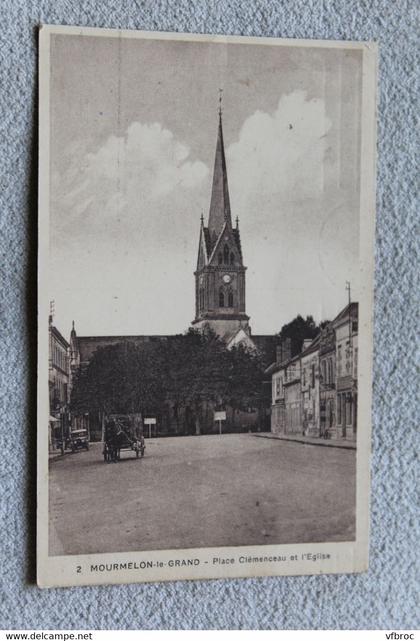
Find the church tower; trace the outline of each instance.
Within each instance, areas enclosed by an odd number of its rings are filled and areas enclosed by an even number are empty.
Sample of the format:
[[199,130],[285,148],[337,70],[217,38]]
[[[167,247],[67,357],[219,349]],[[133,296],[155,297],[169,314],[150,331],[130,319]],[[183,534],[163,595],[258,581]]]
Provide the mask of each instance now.
[[195,273],[195,318],[192,325],[198,329],[204,329],[207,325],[228,343],[241,328],[248,336],[250,332],[248,323],[249,319],[245,311],[245,276],[246,268],[243,263],[238,218],[234,228],[232,224],[227,173],[223,136],[221,103],[220,103],[218,130],[210,207],[207,227],[202,216],[201,220],[197,266]]

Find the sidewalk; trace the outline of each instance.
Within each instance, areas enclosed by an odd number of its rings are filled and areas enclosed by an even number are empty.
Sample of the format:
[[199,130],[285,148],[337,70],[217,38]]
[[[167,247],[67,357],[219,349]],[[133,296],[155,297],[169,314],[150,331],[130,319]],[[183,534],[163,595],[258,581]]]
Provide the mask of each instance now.
[[71,450],[65,450],[63,455],[60,449],[56,449],[58,450],[49,451],[49,462],[65,458],[65,456],[72,453]]
[[292,441],[297,443],[314,445],[328,447],[356,450],[356,443],[353,441],[338,440],[310,437],[299,435],[285,435],[269,433],[252,433],[253,436],[261,438],[266,438],[276,440]]
[[52,451],[49,451],[48,458],[49,462],[54,461],[59,459],[64,458],[65,455],[62,455],[60,450],[56,450]]

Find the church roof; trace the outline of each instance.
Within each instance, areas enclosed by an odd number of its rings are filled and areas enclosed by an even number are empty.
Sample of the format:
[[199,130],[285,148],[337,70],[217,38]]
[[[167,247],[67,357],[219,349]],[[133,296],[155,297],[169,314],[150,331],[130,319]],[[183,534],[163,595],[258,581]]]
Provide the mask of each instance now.
[[204,237],[207,254],[207,256],[210,256],[212,250],[212,246],[209,229],[207,227],[203,227]]
[[235,239],[236,243],[241,259],[242,259],[242,251],[240,237],[239,227],[237,225],[237,227],[233,229],[233,235]]
[[90,361],[94,353],[97,349],[126,342],[133,343],[137,345],[141,345],[146,343],[167,340],[169,336],[163,335],[131,335],[127,336],[77,336],[76,341],[81,363],[86,363]]

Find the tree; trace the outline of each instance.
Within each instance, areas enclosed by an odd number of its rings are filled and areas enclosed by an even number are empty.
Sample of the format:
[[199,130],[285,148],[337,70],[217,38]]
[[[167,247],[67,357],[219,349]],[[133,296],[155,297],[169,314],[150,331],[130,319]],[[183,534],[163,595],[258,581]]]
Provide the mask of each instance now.
[[313,339],[318,335],[320,328],[315,322],[311,315],[307,316],[305,320],[301,315],[299,315],[289,323],[284,325],[279,333],[281,341],[288,338],[291,338],[291,355],[292,357],[298,354],[302,350],[303,342],[304,340],[309,338]]
[[165,395],[161,373],[162,369],[162,364],[159,358],[159,352],[154,344],[137,345],[129,342],[123,342],[97,349],[87,367],[80,369],[75,381],[71,398],[71,408],[73,412],[98,411],[108,414],[115,413],[139,413],[152,412],[161,406]]
[[72,411],[76,413],[98,411],[106,414],[149,413],[161,415],[165,406],[174,408],[177,424],[181,410],[194,421],[194,431],[199,434],[202,430],[203,415],[207,413],[210,404],[223,407],[229,404],[236,409],[259,405],[263,368],[259,357],[240,346],[228,350],[224,342],[212,331],[200,332],[191,329],[183,335],[170,336],[155,342],[140,344],[124,342],[99,349],[95,352],[88,366],[80,370],[76,378],[71,398]]
[[201,433],[203,413],[206,413],[208,403],[212,401],[218,403],[225,395],[227,363],[228,352],[224,344],[213,331],[201,332],[191,329],[184,334],[170,337],[167,342],[161,344],[165,367],[163,375],[168,398],[175,405],[177,412],[182,408],[194,419],[195,433]]

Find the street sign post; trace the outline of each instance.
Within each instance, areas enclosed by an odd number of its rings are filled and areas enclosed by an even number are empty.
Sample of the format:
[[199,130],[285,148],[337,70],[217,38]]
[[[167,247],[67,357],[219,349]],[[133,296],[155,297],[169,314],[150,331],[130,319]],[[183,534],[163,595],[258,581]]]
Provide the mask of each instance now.
[[157,422],[155,417],[146,417],[148,418],[144,418],[144,424],[149,426],[149,438],[151,438],[151,435],[152,425],[156,425]]
[[214,414],[214,421],[218,422],[219,424],[219,433],[221,436],[222,432],[222,421],[226,421],[226,411],[216,411]]

